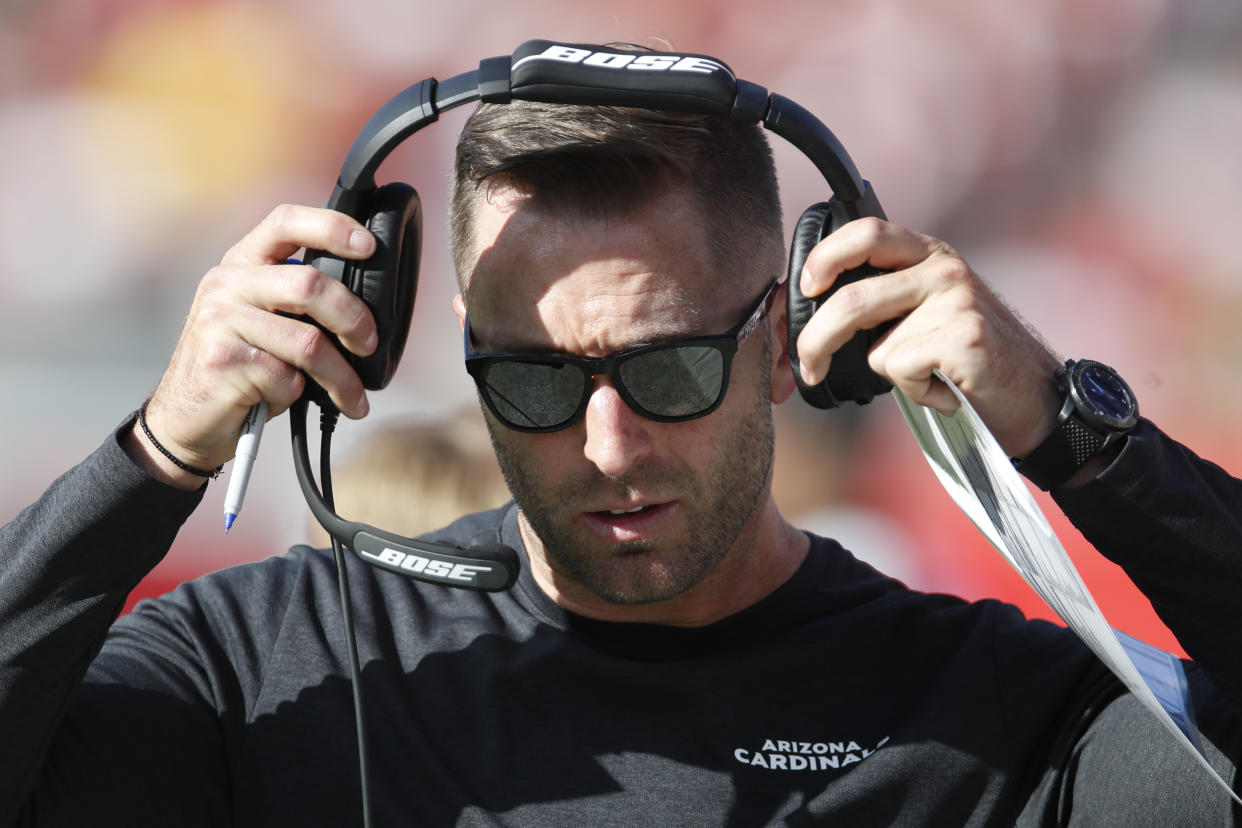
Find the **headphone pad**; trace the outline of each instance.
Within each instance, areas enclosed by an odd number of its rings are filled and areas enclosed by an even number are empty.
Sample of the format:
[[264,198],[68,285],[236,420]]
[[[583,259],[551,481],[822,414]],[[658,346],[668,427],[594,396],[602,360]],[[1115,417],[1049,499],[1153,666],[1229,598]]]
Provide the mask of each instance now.
[[831,408],[836,404],[828,394],[823,384],[809,385],[802,380],[796,346],[798,337],[817,309],[818,303],[803,294],[800,287],[800,276],[811,251],[825,235],[831,208],[825,201],[811,206],[804,211],[796,224],[791,244],[787,275],[787,321],[788,351],[794,377],[801,397],[816,408]]
[[416,293],[422,240],[422,214],[420,197],[413,188],[403,183],[391,183],[376,190],[369,201],[369,216],[363,223],[375,237],[377,245],[374,254],[365,261],[348,263],[343,282],[370,307],[377,327],[379,342],[374,353],[365,357],[347,353],[347,358],[369,391],[385,388],[395,373],[410,331]]
[[863,404],[869,403],[875,396],[891,390],[892,384],[870,369],[867,359],[872,345],[896,323],[892,320],[869,330],[860,330],[844,345],[834,353],[828,374],[823,381],[815,385],[808,385],[802,380],[796,346],[798,337],[820,306],[841,286],[881,272],[867,265],[847,271],[839,275],[830,289],[814,298],[804,296],[800,287],[800,276],[809,254],[820,241],[847,221],[847,217],[834,214],[834,202],[820,202],[806,209],[797,222],[791,244],[787,283],[788,352],[796,384],[803,399],[814,407],[825,409],[836,407],[847,401]]

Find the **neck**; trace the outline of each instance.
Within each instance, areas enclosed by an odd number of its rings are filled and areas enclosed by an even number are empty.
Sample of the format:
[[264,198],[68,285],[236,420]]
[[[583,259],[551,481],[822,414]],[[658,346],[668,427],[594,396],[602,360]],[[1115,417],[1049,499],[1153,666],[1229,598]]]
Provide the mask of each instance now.
[[708,575],[688,590],[668,600],[643,604],[619,604],[596,595],[552,566],[542,544],[523,515],[519,512],[519,525],[536,583],[553,601],[571,612],[594,619],[613,622],[648,623],[690,627],[705,626],[743,610],[769,595],[787,581],[802,564],[809,550],[809,538],[781,516],[774,502],[769,498],[758,520],[739,535],[726,554]]

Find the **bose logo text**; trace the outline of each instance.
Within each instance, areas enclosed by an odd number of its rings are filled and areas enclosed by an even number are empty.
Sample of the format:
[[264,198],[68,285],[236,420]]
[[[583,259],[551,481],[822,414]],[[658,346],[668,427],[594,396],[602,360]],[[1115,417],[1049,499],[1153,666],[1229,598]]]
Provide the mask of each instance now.
[[420,574],[440,579],[465,582],[474,582],[477,573],[490,571],[490,567],[437,560],[413,554],[408,554],[386,547],[381,553],[377,554],[364,551],[361,554],[387,565]]
[[523,58],[516,63],[514,68],[529,60],[547,60],[620,70],[666,72],[689,72],[705,74],[721,71],[732,74],[723,64],[708,58],[689,56],[649,54],[629,54],[610,52],[594,52],[584,49],[554,44],[539,54]]

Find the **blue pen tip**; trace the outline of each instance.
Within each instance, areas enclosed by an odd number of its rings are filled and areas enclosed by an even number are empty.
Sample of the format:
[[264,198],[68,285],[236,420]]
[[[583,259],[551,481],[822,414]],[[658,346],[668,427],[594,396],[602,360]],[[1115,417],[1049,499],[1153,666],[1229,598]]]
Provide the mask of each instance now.
[[226,535],[235,521],[236,515],[232,513],[226,513],[224,517]]

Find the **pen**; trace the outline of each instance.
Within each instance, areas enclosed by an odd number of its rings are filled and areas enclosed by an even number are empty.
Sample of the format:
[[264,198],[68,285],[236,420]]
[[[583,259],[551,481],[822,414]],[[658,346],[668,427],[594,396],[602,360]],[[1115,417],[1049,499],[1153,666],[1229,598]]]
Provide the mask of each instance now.
[[242,432],[237,444],[234,463],[224,501],[224,520],[226,533],[229,531],[241,509],[266,420],[269,408],[267,401],[263,400],[252,406],[243,423]]

